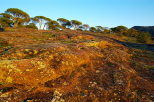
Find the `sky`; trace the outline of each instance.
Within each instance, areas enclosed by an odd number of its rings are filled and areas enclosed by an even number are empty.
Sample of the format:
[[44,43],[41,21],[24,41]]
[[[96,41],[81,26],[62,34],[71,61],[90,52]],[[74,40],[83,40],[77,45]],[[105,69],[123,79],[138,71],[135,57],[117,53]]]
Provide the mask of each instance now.
[[31,17],[38,16],[45,16],[55,20],[58,18],[65,18],[69,20],[78,20],[84,23],[84,24],[88,24],[91,26],[116,27],[115,26],[123,25],[129,27],[129,28],[135,26],[154,26],[154,0],[0,0],[0,13],[3,13],[6,9],[11,8],[18,8],[28,13]]

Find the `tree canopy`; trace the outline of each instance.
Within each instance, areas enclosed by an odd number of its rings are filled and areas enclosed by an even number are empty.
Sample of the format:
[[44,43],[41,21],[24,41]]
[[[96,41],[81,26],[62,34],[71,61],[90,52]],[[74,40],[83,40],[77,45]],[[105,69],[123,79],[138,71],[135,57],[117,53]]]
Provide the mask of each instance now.
[[114,28],[111,28],[112,31],[115,32],[119,33],[120,32],[128,30],[128,28],[124,26],[118,26]]
[[48,22],[48,29],[57,30],[61,28],[61,27],[57,21],[52,20]]
[[56,20],[62,25],[62,26],[66,28],[70,26],[70,21],[64,18],[60,18]]
[[2,13],[1,12],[0,17],[4,17],[10,19],[14,18],[13,17],[12,15],[6,13]]
[[96,26],[97,32],[103,32],[104,30],[105,29],[101,26]]
[[35,17],[31,19],[34,21],[36,22],[34,23],[39,23],[39,29],[44,29],[45,27],[45,25],[46,27],[49,21],[50,23],[51,19],[44,16],[35,16]]
[[12,17],[10,14],[2,13],[0,15],[0,26],[3,27],[11,27],[13,25],[13,21],[12,20],[11,21]]
[[74,29],[78,29],[81,24],[82,26],[82,22],[75,20],[71,20],[71,23],[74,28]]
[[90,30],[92,32],[97,32],[97,29],[95,27],[91,27]]
[[7,18],[3,17],[0,17],[0,27],[11,27],[13,23],[12,21]]
[[[10,8],[6,10],[5,13],[10,15],[14,18],[10,19],[13,21],[14,25],[14,27],[18,27],[20,25],[24,23],[29,22],[30,18],[30,16],[25,12],[17,8]],[[7,16],[8,16],[8,15],[7,14]]]
[[33,23],[31,23],[25,26],[27,28],[37,29],[37,26]]
[[90,26],[87,24],[83,24],[82,26],[83,30],[87,30],[85,31],[89,30]]

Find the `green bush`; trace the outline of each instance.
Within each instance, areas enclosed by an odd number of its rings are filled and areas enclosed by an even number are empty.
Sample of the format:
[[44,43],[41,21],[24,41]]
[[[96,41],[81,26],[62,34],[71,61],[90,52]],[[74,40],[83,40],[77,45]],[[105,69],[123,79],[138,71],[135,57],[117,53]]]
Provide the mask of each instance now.
[[150,43],[151,41],[151,37],[150,33],[146,32],[140,32],[140,34],[136,37],[138,42],[143,43]]
[[34,23],[30,23],[30,24],[25,26],[26,28],[30,28],[37,29],[37,27]]

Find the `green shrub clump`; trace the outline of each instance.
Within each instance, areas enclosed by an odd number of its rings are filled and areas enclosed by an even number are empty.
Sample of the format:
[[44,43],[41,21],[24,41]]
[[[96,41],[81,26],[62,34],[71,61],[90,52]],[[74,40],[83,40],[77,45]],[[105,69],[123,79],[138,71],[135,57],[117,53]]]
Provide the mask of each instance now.
[[27,28],[29,28],[38,29],[36,25],[33,23],[29,23],[31,24],[24,26]]
[[151,41],[151,37],[150,33],[146,32],[140,32],[137,37],[136,37],[138,42],[143,43],[150,43]]

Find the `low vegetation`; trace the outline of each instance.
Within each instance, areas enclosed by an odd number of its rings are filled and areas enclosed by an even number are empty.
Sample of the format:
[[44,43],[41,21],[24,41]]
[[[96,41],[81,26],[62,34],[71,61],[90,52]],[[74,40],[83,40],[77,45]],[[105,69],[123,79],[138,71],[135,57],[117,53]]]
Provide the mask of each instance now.
[[[154,48],[149,33],[139,31],[122,26],[120,26],[110,29],[105,29],[101,26],[91,27],[88,25],[76,20],[69,20],[61,18],[55,21],[43,16],[38,16],[30,18],[28,14],[18,9],[9,9],[0,15],[0,25],[6,30],[1,32],[0,33],[0,102],[154,102],[154,96]],[[8,23],[3,20],[5,18],[12,23]],[[145,44],[150,43],[152,44]]]

